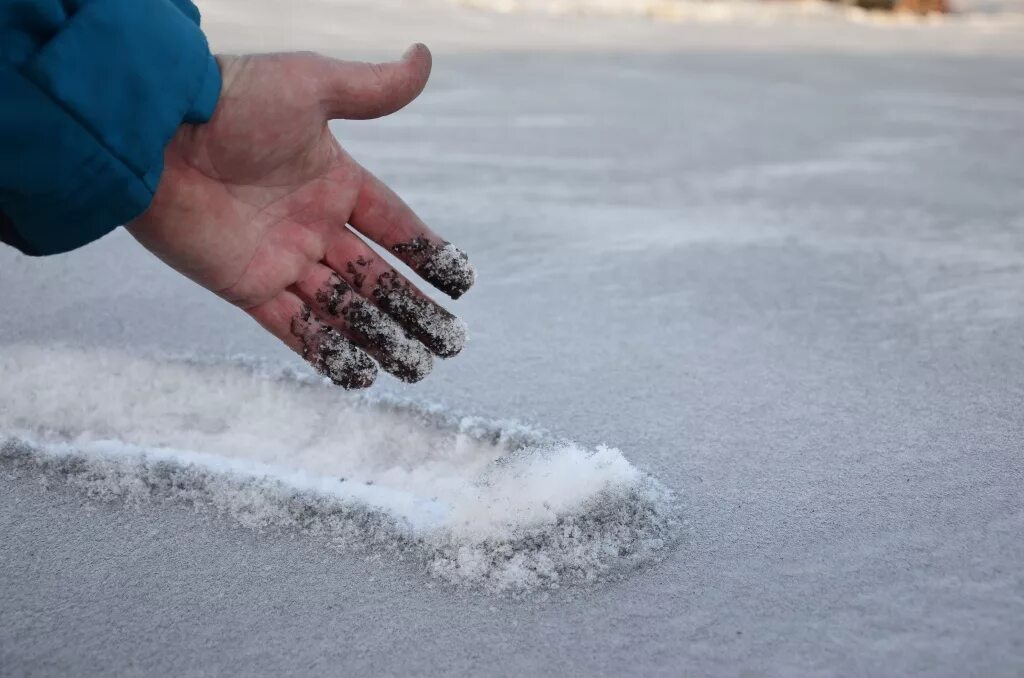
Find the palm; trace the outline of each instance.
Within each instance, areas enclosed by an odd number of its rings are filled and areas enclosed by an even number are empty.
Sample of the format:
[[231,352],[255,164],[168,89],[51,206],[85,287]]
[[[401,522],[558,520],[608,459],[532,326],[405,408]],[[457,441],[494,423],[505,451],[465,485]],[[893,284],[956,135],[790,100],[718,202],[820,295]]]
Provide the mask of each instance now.
[[[400,63],[387,67],[337,62],[313,55],[277,55],[220,59],[224,86],[215,117],[203,126],[183,126],[165,152],[165,171],[151,208],[129,226],[134,236],[171,266],[243,309],[339,383],[348,386],[366,385],[368,365],[340,336],[345,336],[371,354],[388,370],[407,380],[417,380],[429,370],[429,356],[418,342],[445,358],[461,349],[462,333],[457,321],[402,278],[344,224],[348,223],[404,258],[429,281],[456,297],[473,282],[464,256],[455,256],[394,194],[347,155],[327,128],[328,117],[372,117],[401,107],[419,93],[429,71],[429,54],[422,48]],[[362,376],[338,372],[344,367],[365,372]]]

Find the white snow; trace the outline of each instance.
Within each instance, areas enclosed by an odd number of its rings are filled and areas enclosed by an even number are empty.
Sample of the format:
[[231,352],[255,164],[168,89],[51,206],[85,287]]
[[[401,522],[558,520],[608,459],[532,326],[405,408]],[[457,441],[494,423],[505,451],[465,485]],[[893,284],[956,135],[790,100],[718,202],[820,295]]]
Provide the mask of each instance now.
[[65,478],[94,496],[139,501],[154,497],[209,504],[251,527],[274,526],[326,534],[340,544],[396,551],[412,547],[431,571],[454,583],[481,584],[493,590],[523,590],[596,580],[655,559],[668,544],[674,522],[669,494],[612,448],[587,449],[511,423],[487,422],[394,402],[354,399],[335,388],[293,375],[268,376],[251,366],[144,360],[109,351],[7,347],[0,359],[0,431],[9,438],[5,459],[23,461],[53,478]]

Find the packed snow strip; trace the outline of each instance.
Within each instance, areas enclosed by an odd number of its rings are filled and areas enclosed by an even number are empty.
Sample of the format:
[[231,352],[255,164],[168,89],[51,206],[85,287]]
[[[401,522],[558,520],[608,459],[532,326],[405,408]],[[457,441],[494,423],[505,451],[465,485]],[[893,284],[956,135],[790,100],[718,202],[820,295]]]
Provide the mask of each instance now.
[[248,527],[295,530],[324,538],[336,546],[410,555],[433,574],[448,581],[499,591],[525,591],[591,582],[620,575],[659,558],[673,540],[676,524],[671,494],[612,447],[588,449],[516,424],[457,417],[445,411],[399,401],[352,397],[315,380],[244,364],[207,364],[146,360],[112,352],[6,347],[0,357],[0,463],[51,482],[69,484],[98,499],[136,502],[169,500],[212,509]]

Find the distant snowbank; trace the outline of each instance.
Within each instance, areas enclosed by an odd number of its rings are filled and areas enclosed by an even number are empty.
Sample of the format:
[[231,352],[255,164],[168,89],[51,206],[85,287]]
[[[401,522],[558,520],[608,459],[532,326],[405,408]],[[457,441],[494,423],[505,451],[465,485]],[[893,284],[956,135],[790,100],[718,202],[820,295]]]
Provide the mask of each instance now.
[[756,0],[456,0],[460,5],[504,13],[519,12],[531,12],[564,15],[642,16],[657,20],[732,20],[752,18],[780,18],[804,15],[835,15],[833,5],[815,0],[764,2]]
[[455,417],[443,411],[402,403],[354,398],[305,377],[262,373],[256,366],[153,362],[107,352],[5,347],[0,360],[0,464],[76,486],[95,498],[128,501],[170,500],[210,507],[252,528],[272,527],[319,535],[340,546],[414,555],[430,572],[452,583],[478,585],[496,591],[519,591],[595,581],[657,559],[671,542],[674,522],[670,494],[612,448],[587,449],[516,424]]
[[905,15],[866,11],[859,8],[821,0],[499,0],[453,0],[463,6],[503,13],[526,12],[570,16],[637,16],[659,21],[710,23],[758,23],[762,24],[804,22],[811,20],[843,20],[861,23],[902,24],[939,23],[947,21],[972,22],[997,24],[1024,25],[1024,0],[951,0],[956,15],[945,17],[932,16],[925,19]]

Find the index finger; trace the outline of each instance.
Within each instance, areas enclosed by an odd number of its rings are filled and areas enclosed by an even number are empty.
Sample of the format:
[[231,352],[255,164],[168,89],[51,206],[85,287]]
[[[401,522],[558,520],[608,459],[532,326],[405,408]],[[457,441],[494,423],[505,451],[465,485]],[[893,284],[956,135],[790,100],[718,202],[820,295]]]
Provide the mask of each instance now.
[[363,178],[357,199],[349,221],[353,228],[394,254],[425,280],[453,299],[457,299],[471,287],[475,279],[475,272],[466,254],[442,238],[426,225],[402,199],[370,172],[363,168]]

